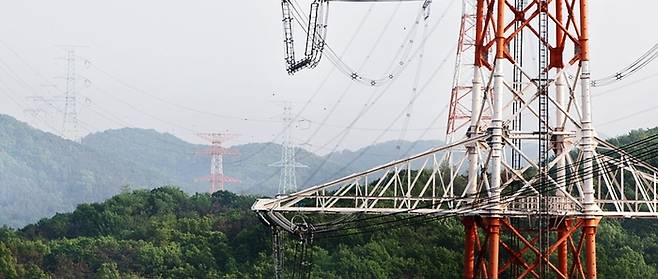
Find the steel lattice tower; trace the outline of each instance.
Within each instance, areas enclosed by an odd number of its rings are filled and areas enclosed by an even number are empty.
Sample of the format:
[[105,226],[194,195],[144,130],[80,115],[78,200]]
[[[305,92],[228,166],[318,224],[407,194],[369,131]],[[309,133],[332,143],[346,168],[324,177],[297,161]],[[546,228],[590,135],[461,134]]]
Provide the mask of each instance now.
[[199,179],[211,182],[209,192],[213,193],[219,190],[224,191],[226,183],[240,183],[237,179],[224,175],[223,160],[224,155],[238,155],[237,151],[232,149],[222,147],[224,142],[233,138],[237,136],[236,135],[224,133],[203,133],[198,135],[198,136],[207,140],[211,143],[210,147],[201,151],[201,153],[211,156],[210,174],[207,176]]
[[[283,196],[257,200],[252,207],[269,225],[279,227],[306,240],[313,239],[314,225],[306,222],[302,214],[399,214],[435,217],[459,217],[464,225],[464,278],[596,278],[596,233],[601,218],[658,218],[658,169],[630,151],[619,148],[598,137],[594,128],[590,63],[589,0],[537,0],[533,1],[473,0],[475,4],[473,52],[466,57],[462,46],[458,54],[457,66],[463,58],[472,61],[472,85],[458,86],[461,74],[457,72],[452,97],[448,134],[452,133],[447,145]],[[538,144],[537,152],[520,149],[523,143]],[[523,55],[536,55],[537,63],[523,63]],[[458,103],[465,94],[471,97],[470,107]],[[469,24],[462,24],[460,41],[466,37]],[[464,11],[463,23],[474,18]],[[454,132],[467,125],[467,131],[461,135]],[[457,124],[458,119],[468,119],[467,124]],[[458,185],[454,182],[465,178],[466,182]],[[466,93],[455,93],[464,87]],[[505,233],[512,237],[500,237]]]
[[62,137],[78,142],[80,141],[80,137],[78,129],[78,124],[76,86],[76,55],[74,49],[66,49],[66,58],[67,70],[65,78],[65,86],[64,105],[62,129]]
[[296,147],[293,141],[293,131],[295,127],[295,120],[293,116],[291,104],[284,105],[283,121],[286,130],[281,147],[281,160],[271,164],[269,166],[282,168],[281,169],[277,195],[284,195],[292,192],[296,192],[298,189],[296,177],[296,168],[306,168],[306,165],[296,162]]
[[473,83],[473,73],[474,65],[470,57],[474,56],[475,46],[476,0],[462,0],[462,13],[455,62],[455,66],[448,115],[446,133],[446,142],[449,143],[453,141],[456,135],[459,136],[465,132],[464,129],[470,127],[468,126],[471,116],[471,95]]

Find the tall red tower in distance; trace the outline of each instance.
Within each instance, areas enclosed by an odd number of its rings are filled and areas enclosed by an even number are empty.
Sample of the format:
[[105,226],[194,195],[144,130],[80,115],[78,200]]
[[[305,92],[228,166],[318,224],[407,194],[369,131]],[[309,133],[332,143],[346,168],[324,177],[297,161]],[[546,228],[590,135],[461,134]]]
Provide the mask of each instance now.
[[240,181],[234,178],[230,177],[224,175],[223,160],[223,155],[238,155],[237,151],[232,149],[223,147],[223,143],[238,136],[237,135],[225,133],[201,133],[197,135],[211,143],[210,148],[206,148],[200,151],[200,154],[210,155],[211,159],[210,174],[207,176],[199,178],[200,180],[209,181],[210,185],[209,193],[213,193],[219,190],[225,190],[225,183],[239,183]]

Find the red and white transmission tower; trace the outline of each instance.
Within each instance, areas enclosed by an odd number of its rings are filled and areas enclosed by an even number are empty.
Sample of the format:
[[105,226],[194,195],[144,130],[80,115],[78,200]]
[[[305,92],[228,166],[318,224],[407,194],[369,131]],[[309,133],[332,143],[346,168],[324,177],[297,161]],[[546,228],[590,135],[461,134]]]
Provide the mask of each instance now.
[[211,155],[211,164],[209,176],[198,178],[201,180],[209,181],[211,185],[210,186],[209,192],[213,193],[219,190],[225,191],[225,183],[239,183],[240,181],[234,178],[224,175],[223,160],[223,155],[238,155],[237,151],[233,149],[222,147],[223,143],[236,137],[238,135],[223,133],[202,133],[197,135],[207,140],[211,143],[211,146],[201,151],[202,154]]
[[[448,115],[446,133],[446,142],[451,144],[455,139],[455,135],[460,136],[465,134],[465,129],[469,127],[470,119],[472,114],[471,110],[472,104],[471,96],[473,85],[473,75],[475,67],[473,60],[468,58],[474,57],[476,41],[476,0],[462,0],[462,14],[455,62],[455,66]],[[490,117],[490,112],[486,109],[483,113],[485,118]]]
[[[337,231],[351,228],[342,216],[326,224],[331,229],[319,230],[303,214],[397,214],[460,218],[465,228],[463,278],[597,278],[596,235],[600,218],[643,218],[658,219],[658,168],[644,162],[647,153],[623,150],[598,137],[594,128],[590,66],[589,0],[472,0],[475,4],[475,39],[471,59],[473,63],[470,108],[461,112],[471,120],[466,124],[454,124],[452,130],[468,125],[468,132],[444,146],[283,196],[257,200],[252,208],[269,224],[300,236],[306,243],[318,234],[330,235]],[[537,153],[519,148],[524,143],[532,143],[538,147]],[[536,63],[522,63],[523,55],[535,55]],[[459,119],[458,105],[454,105],[452,122]],[[463,24],[462,37],[466,38],[468,28]],[[379,2],[383,0],[362,0],[357,2]],[[455,100],[460,100],[464,93],[457,93]],[[511,238],[500,237],[502,233],[511,234]],[[452,150],[463,154],[452,157]],[[491,111],[490,117],[483,117],[487,110]],[[521,245],[513,245],[510,241],[518,241]],[[451,165],[447,174],[445,164]]]

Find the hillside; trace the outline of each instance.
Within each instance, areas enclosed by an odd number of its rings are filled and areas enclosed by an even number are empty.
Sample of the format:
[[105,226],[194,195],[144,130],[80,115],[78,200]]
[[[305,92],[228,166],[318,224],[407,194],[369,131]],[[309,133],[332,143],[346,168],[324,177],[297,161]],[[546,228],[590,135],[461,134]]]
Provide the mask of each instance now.
[[[80,205],[73,213],[60,214],[18,231],[6,228],[0,229],[0,278],[272,278],[271,233],[249,209],[254,198],[220,191],[212,195],[206,194],[189,195],[175,188],[160,188],[149,191],[143,190],[118,195],[102,203]],[[309,278],[461,278],[463,228],[457,219],[428,219],[419,224],[391,226],[385,229],[361,228],[369,221],[360,221],[350,234],[337,238],[317,238],[308,250]],[[599,227],[597,242],[599,278],[657,278],[658,244],[654,221],[635,220],[622,223],[607,219]],[[296,240],[290,236],[284,238],[284,278],[292,278],[292,272],[298,272]]]
[[[79,144],[33,128],[8,116],[0,115],[0,129],[4,132],[0,137],[0,224],[19,227],[59,212],[67,212],[73,210],[77,204],[104,200],[119,193],[125,188],[151,188],[157,185],[178,185],[187,193],[206,192],[209,184],[196,178],[208,175],[210,159],[197,153],[206,146],[188,143],[172,135],[151,130],[126,128],[106,131],[89,135]],[[225,157],[225,174],[238,178],[242,183],[227,185],[227,189],[236,193],[262,195],[273,195],[278,190],[279,170],[268,165],[280,159],[280,145],[271,143],[252,143],[233,147],[242,155]],[[356,161],[352,161],[362,150],[340,152],[324,156],[320,156],[301,149],[297,150],[299,160],[310,167],[298,171],[299,186],[319,183],[397,158],[399,152],[390,145],[410,146],[411,142],[380,144],[369,150]],[[419,142],[416,149],[427,146],[426,142]]]
[[0,128],[3,132],[0,136],[0,194],[0,223],[12,226],[20,226],[43,217],[50,216],[54,213],[73,210],[77,204],[104,200],[118,193],[123,185],[129,184],[145,186],[169,184],[168,178],[158,173],[142,168],[130,161],[98,152],[90,148],[64,140],[57,136],[34,129],[8,116],[0,115]]
[[[163,185],[177,185],[187,193],[206,192],[209,183],[195,179],[208,174],[210,159],[197,153],[205,146],[188,143],[172,135],[151,130],[126,128],[93,134],[84,138],[81,145],[62,139],[57,136],[34,129],[8,116],[0,116],[0,127],[4,132],[0,138],[0,225],[20,227],[59,212],[70,212],[77,204],[104,200],[126,189],[150,188]],[[310,166],[298,170],[298,185],[302,187],[320,183],[359,171],[440,145],[434,141],[402,142],[391,141],[378,144],[352,151],[346,150],[320,156],[302,149],[298,150],[298,161]],[[235,193],[270,196],[277,192],[279,169],[268,166],[280,159],[280,145],[272,143],[252,143],[232,147],[239,151],[240,156],[227,156],[225,160],[225,174],[240,179],[241,183],[227,185],[227,190]],[[647,130],[640,130],[609,140],[615,144],[622,144],[658,133],[658,128]],[[651,163],[658,164],[655,158]]]
[[[169,134],[165,134],[150,130],[125,128],[117,130],[111,130],[90,135],[84,138],[82,144],[102,153],[112,154],[131,161],[152,171],[168,175],[174,183],[190,193],[207,191],[208,183],[196,179],[208,174],[210,160],[208,156],[199,155],[199,151],[206,147],[185,142]],[[299,186],[317,184],[397,159],[406,155],[422,152],[438,144],[433,141],[420,141],[412,143],[405,141],[393,141],[378,144],[352,151],[348,150],[339,151],[322,156],[317,155],[300,148],[296,151],[298,160],[309,167],[298,169],[297,177]],[[281,159],[281,146],[273,143],[252,143],[232,146],[240,154],[237,156],[225,156],[224,161],[225,174],[240,179],[240,183],[227,185],[227,190],[237,193],[248,194],[271,195],[276,194],[279,178],[279,169],[268,165]]]

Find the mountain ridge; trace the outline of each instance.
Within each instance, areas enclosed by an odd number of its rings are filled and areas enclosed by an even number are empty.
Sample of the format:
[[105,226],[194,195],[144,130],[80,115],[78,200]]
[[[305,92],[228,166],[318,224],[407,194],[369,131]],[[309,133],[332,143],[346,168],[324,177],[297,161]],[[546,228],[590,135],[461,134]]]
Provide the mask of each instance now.
[[[206,192],[209,184],[196,178],[208,175],[210,162],[209,156],[200,156],[199,151],[207,146],[187,142],[172,135],[151,129],[131,128],[112,129],[87,135],[80,144],[34,128],[7,115],[0,115],[0,128],[6,133],[0,134],[0,185],[4,185],[0,190],[0,224],[19,227],[53,215],[57,212],[70,212],[77,204],[102,201],[127,189],[152,188],[165,185],[176,185],[188,193]],[[408,142],[404,141],[391,141],[355,150],[343,150],[321,156],[300,148],[296,151],[298,160],[310,167],[298,169],[297,176],[299,188],[310,186],[369,168],[398,158],[408,148],[412,154],[423,151],[433,145],[433,141]],[[281,159],[281,145],[274,143],[249,143],[231,147],[240,151],[241,156],[228,156],[224,158],[226,175],[238,178],[242,183],[226,185],[228,190],[241,194],[271,196],[277,192],[280,170],[268,165]]]

